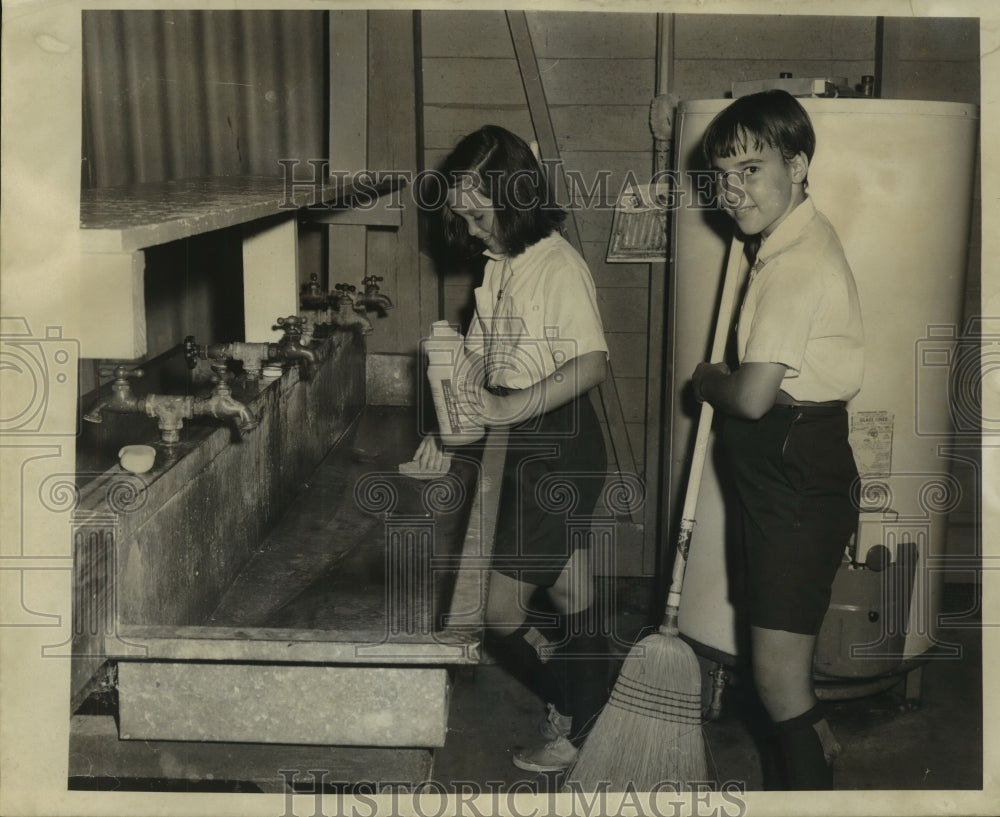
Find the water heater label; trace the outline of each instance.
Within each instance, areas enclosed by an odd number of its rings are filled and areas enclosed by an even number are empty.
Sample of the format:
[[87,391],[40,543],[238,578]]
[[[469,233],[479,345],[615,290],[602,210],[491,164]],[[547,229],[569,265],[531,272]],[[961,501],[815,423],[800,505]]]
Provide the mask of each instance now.
[[894,415],[887,411],[861,411],[852,413],[850,436],[850,443],[853,450],[858,471],[861,476],[870,476],[889,475],[891,471],[892,440]]

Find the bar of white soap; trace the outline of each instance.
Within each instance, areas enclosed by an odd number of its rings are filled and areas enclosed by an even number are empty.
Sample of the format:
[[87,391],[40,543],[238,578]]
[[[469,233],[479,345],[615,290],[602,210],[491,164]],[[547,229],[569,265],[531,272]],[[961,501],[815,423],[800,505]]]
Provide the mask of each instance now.
[[151,469],[155,459],[156,449],[147,445],[128,445],[121,448],[118,454],[120,462],[122,468],[133,473],[140,474],[145,473]]

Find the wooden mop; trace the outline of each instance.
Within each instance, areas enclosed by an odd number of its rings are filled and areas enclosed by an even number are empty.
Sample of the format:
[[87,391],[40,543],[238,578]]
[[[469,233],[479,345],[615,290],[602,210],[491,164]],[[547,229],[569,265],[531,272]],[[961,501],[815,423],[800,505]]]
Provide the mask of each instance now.
[[[677,624],[683,582],[713,413],[711,405],[702,403],[687,484],[671,582],[663,621],[657,632],[639,641],[628,654],[610,697],[566,777],[564,787],[571,791],[650,791],[668,784],[688,789],[692,781],[706,780],[707,772],[702,728],[701,669],[692,649],[680,638]],[[742,241],[735,234],[730,246],[710,361],[722,360],[735,304],[744,256]]]

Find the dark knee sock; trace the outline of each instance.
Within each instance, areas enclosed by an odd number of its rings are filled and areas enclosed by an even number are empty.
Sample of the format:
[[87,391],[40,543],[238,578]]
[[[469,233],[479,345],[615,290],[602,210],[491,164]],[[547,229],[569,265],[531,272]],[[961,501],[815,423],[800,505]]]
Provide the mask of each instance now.
[[756,693],[749,675],[743,674],[732,692],[739,697],[738,704],[758,752],[761,768],[761,789],[767,791],[778,791],[787,789],[781,761],[781,754],[778,744],[777,734],[774,724]]
[[783,761],[783,754],[775,732],[757,734],[755,738],[761,765],[761,783],[763,791],[783,791],[789,788],[786,778],[786,772]]
[[817,705],[806,712],[793,718],[775,723],[776,734],[788,790],[832,790],[832,773],[824,754],[822,743],[813,725],[824,719],[821,706]]
[[530,628],[526,623],[513,633],[505,636],[500,636],[488,631],[485,646],[502,666],[547,703],[552,703],[561,714],[568,715],[571,708],[564,680],[550,662],[542,662],[535,647],[523,638]]
[[564,617],[565,634],[560,647],[551,660],[563,679],[562,683],[568,694],[568,702],[573,722],[570,739],[577,747],[582,744],[608,699],[611,687],[611,660],[607,636],[602,622],[593,620],[596,610],[592,608]]

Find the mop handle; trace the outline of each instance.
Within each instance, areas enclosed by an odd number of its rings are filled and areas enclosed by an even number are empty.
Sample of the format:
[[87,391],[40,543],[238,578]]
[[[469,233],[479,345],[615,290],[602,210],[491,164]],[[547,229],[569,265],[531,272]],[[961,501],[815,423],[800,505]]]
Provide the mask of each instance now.
[[[677,621],[690,542],[694,529],[697,504],[707,452],[713,416],[713,407],[706,401],[701,404],[694,447],[688,476],[670,588],[668,593],[664,622],[660,629],[673,634],[677,634]],[[745,263],[744,243],[734,231],[730,247],[709,362],[717,362],[723,358],[735,308],[735,302]]]

